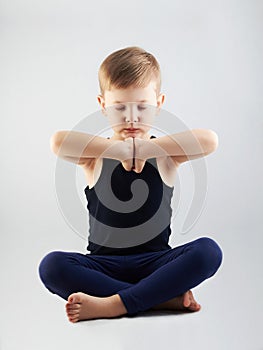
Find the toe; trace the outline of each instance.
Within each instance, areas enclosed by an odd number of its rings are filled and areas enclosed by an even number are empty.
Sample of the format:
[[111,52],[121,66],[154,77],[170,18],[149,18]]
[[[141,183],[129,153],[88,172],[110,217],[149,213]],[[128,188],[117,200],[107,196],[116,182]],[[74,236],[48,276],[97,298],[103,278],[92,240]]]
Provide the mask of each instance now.
[[71,294],[68,298],[68,303],[73,304],[80,303],[81,301],[81,293],[75,293]]
[[189,292],[186,292],[183,297],[183,306],[185,307],[189,307],[191,305],[191,301],[190,297]]
[[198,312],[201,308],[201,305],[197,303],[197,306],[196,307]]
[[200,305],[198,304],[194,298],[193,294],[190,290],[188,293],[189,299],[189,309],[193,311],[198,311],[200,309]]
[[67,313],[68,316],[75,316],[79,315],[79,311],[77,310],[69,310]]
[[67,311],[72,310],[79,310],[80,308],[80,304],[66,304],[66,309]]
[[198,303],[194,302],[192,302],[189,307],[189,310],[194,311],[199,311],[201,307]]
[[79,320],[78,317],[69,317],[69,321],[73,323],[75,323]]

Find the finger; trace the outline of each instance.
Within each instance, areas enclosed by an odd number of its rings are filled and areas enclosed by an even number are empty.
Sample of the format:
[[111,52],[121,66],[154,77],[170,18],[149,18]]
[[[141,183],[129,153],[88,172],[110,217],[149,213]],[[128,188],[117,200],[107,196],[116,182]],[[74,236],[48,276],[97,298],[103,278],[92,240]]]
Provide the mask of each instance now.
[[145,161],[137,158],[137,160],[135,157],[135,170],[133,170],[137,173],[141,173],[145,165]]
[[123,161],[122,164],[122,165],[126,171],[131,171],[132,167],[132,159],[128,159],[130,160]]

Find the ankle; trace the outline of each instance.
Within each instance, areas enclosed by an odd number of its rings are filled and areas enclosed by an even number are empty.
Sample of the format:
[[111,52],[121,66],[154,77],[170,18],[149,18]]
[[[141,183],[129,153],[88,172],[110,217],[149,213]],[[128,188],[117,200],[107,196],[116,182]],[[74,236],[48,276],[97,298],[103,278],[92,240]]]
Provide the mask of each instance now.
[[118,293],[107,298],[109,300],[107,300],[109,304],[108,304],[110,307],[110,309],[109,309],[112,314],[113,318],[114,316],[118,316],[126,314],[128,312],[119,295]]

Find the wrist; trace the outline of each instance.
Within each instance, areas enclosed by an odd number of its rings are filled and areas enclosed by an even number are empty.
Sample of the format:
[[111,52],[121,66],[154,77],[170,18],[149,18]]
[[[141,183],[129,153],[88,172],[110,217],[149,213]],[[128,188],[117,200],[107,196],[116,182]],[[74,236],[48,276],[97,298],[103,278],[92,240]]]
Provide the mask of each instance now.
[[134,151],[134,142],[132,137],[130,137],[123,140],[117,141],[117,145],[119,150],[119,155],[120,159],[118,159],[122,162],[127,160],[131,160],[133,159]]
[[123,160],[125,156],[123,144],[123,141],[118,140],[114,140],[108,139],[107,142],[104,152],[101,155],[102,157],[111,159],[115,159],[120,161],[124,161]]
[[136,138],[135,141],[135,158],[141,159],[142,160],[146,160],[152,158],[162,157],[166,155],[165,151],[158,145],[154,142],[155,140],[156,139],[152,139],[148,140]]

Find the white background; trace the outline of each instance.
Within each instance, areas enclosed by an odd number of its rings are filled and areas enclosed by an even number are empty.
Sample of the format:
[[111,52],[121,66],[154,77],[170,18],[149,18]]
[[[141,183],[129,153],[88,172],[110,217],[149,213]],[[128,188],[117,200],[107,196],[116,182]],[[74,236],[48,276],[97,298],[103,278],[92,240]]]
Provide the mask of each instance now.
[[[254,0],[182,1],[96,1],[25,1],[1,0],[0,5],[0,23],[1,139],[1,250],[0,261],[1,265],[0,350],[27,350],[87,348],[94,349],[178,349],[263,350],[262,321],[262,153],[262,120],[263,2]],[[98,91],[97,73],[100,64],[107,55],[118,49],[134,45],[139,46],[154,54],[161,66],[163,79],[162,91],[167,95],[165,109],[180,118],[190,128],[202,127],[216,131],[219,137],[219,147],[216,152],[206,157],[208,176],[208,191],[205,207],[195,226],[186,234],[175,233],[171,239],[173,246],[201,236],[209,236],[219,243],[224,253],[223,265],[215,276],[195,289],[196,297],[203,307],[201,312],[189,315],[146,315],[131,319],[99,320],[83,322],[73,325],[68,322],[64,310],[64,301],[48,292],[39,280],[38,265],[44,255],[53,250],[85,251],[86,242],[73,232],[66,223],[58,208],[54,184],[56,158],[49,148],[49,137],[58,129],[70,129],[86,116],[98,110],[96,98]],[[189,164],[184,164],[178,172],[183,200],[190,200],[191,177]]]

